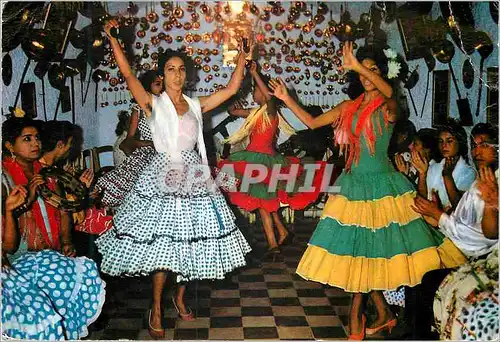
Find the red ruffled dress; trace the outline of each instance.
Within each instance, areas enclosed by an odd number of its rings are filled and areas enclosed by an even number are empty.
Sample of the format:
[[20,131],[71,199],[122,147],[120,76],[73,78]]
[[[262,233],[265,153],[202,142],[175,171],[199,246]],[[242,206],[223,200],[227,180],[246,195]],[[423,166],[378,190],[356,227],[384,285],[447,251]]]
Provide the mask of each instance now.
[[[271,124],[265,127],[262,115],[257,121],[250,137],[250,142],[245,151],[241,151],[231,154],[228,159],[220,162],[219,167],[227,173],[228,167],[240,181],[238,191],[227,192],[232,203],[249,212],[262,208],[269,212],[276,212],[280,207],[280,202],[295,210],[303,209],[316,201],[321,191],[321,185],[326,163],[321,161],[316,163],[312,184],[305,183],[307,174],[314,171],[305,170],[299,159],[295,157],[286,157],[276,152],[274,148],[276,140],[279,120],[277,116],[271,119]],[[280,175],[289,175],[295,179],[295,183],[292,189],[286,189],[288,180],[278,180],[274,190],[269,186],[273,178],[278,172],[271,173],[274,167],[278,168]],[[264,176],[253,165],[263,165],[267,171],[263,181],[245,186],[244,176],[256,179]],[[304,185],[314,191],[297,191]]]

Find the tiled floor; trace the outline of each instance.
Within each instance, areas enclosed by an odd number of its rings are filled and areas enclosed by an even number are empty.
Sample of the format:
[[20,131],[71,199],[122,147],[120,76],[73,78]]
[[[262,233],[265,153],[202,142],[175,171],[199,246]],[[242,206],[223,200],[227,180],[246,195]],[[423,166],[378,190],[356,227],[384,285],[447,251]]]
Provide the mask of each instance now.
[[[238,270],[231,274],[223,281],[198,281],[188,284],[186,295],[187,302],[197,317],[196,321],[188,322],[177,319],[170,297],[174,290],[171,286],[165,293],[165,306],[164,325],[167,329],[166,339],[184,340],[203,339],[225,340],[262,339],[310,340],[315,339],[346,339],[346,328],[350,297],[341,290],[306,281],[295,274],[295,269],[318,220],[308,219],[288,226],[296,232],[296,239],[292,244],[284,247],[280,255],[264,260],[261,267],[249,267]],[[109,318],[104,329],[92,332],[88,339],[133,339],[146,340],[151,339],[148,334],[146,314],[150,303],[151,287],[149,278],[116,278],[107,280],[108,284],[107,305],[104,310]],[[249,226],[255,234],[258,249],[264,247],[263,237],[258,226]]]

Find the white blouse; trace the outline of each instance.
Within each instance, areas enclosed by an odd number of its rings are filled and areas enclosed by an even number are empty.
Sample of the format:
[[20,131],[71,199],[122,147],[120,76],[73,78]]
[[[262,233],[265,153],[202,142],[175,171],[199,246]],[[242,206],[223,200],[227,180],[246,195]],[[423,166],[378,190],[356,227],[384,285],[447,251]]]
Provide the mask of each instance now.
[[483,218],[485,205],[484,201],[481,199],[479,190],[477,188],[477,182],[474,182],[470,189],[462,197],[455,211],[450,215],[443,213],[440,218],[439,223],[439,227],[442,233],[446,236],[466,255],[470,257],[478,257],[489,253],[498,243],[498,239],[489,239],[485,237],[482,231],[481,223]]
[[[428,170],[426,179],[428,199],[432,201],[432,190],[436,190],[443,206],[445,208],[451,205],[446,189],[442,173],[445,163],[445,157],[441,161],[441,162],[430,165]],[[460,157],[453,171],[452,176],[455,182],[457,189],[463,192],[468,191],[476,177],[476,172],[471,166],[467,164],[463,157]]]

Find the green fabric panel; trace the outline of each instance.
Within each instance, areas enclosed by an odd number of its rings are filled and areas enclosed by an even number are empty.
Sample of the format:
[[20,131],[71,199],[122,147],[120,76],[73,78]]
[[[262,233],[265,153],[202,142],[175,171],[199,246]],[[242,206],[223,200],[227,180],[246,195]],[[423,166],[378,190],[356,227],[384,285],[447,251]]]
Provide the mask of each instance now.
[[346,256],[374,258],[389,258],[401,254],[406,254],[410,255],[418,251],[431,247],[440,245],[443,241],[444,237],[442,233],[428,226],[426,222],[422,219],[417,219],[404,226],[394,223],[384,228],[373,230],[356,226],[344,226],[334,219],[327,217],[320,221],[309,243],[325,249],[331,254]]

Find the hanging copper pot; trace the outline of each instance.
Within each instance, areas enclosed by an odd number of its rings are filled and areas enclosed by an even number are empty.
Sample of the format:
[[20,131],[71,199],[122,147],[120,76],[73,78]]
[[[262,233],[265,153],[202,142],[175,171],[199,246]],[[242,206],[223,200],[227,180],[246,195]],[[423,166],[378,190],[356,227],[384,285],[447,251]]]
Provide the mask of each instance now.
[[191,14],[191,20],[194,22],[199,21],[200,17],[198,13],[195,12]]
[[198,57],[195,57],[194,61],[195,65],[201,65],[202,61],[202,57],[200,56],[196,56]]
[[202,69],[205,73],[206,73],[210,72],[211,68],[209,65],[204,65]]
[[165,41],[169,44],[171,44],[173,41],[173,37],[170,35],[166,35],[165,37]]
[[318,5],[318,13],[323,14],[321,15],[325,15],[327,14],[329,10],[327,4],[323,2],[320,2]]
[[192,24],[189,22],[185,22],[183,25],[184,30],[189,31],[192,29]]
[[211,13],[211,9],[208,5],[207,6],[204,2],[200,7],[201,12],[205,15],[207,15]]
[[212,68],[212,69],[214,72],[218,72],[220,69],[221,68],[217,65],[213,65]]
[[250,12],[255,15],[258,16],[260,13],[260,11],[258,7],[253,3],[252,4],[250,7]]
[[166,9],[162,10],[162,16],[165,17],[170,17],[172,15],[172,11],[169,9]]
[[150,30],[153,34],[154,33],[158,31],[158,27],[156,25],[152,25],[154,26],[151,26]]
[[153,11],[148,14],[147,13],[146,19],[147,17],[148,22],[153,23],[154,23],[158,22],[159,18],[158,14],[155,12]]
[[270,32],[273,28],[272,24],[268,23],[267,22],[264,26],[264,29],[269,32],[269,30]]
[[275,69],[275,73],[279,75],[283,73],[283,68],[279,66],[276,66]]
[[192,13],[196,10],[195,9],[194,6],[190,5],[188,5],[186,9],[187,12]]
[[201,25],[199,21],[195,21],[197,22],[193,22],[192,27],[194,30],[198,30],[199,29]]
[[270,14],[267,12],[265,12],[259,15],[259,19],[265,22],[268,22],[270,19]]
[[146,31],[142,30],[140,30],[136,32],[137,36],[137,37],[141,38],[141,39],[145,37],[146,35]]
[[180,19],[184,16],[184,12],[180,6],[178,6],[174,9],[173,13],[174,17],[178,19]]
[[288,55],[290,53],[290,49],[289,45],[286,44],[281,47],[281,51],[284,55]]

